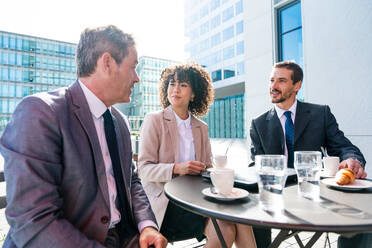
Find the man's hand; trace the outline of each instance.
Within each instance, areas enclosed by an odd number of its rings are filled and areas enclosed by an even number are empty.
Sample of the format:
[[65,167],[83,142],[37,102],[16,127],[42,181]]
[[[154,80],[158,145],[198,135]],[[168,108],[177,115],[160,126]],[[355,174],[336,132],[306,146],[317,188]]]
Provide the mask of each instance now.
[[164,248],[166,247],[168,242],[166,238],[159,232],[154,228],[152,227],[145,227],[140,234],[139,240],[140,248],[147,248],[151,246],[151,245],[155,247],[156,248]]
[[204,163],[197,161],[186,161],[188,162],[179,163],[175,164],[173,170],[173,174],[185,175],[188,174],[196,175],[199,174],[206,169],[206,165]]
[[344,168],[348,168],[352,170],[354,173],[356,178],[365,178],[367,175],[362,166],[357,160],[353,158],[349,158],[349,159],[344,160],[340,163],[339,168],[340,169]]

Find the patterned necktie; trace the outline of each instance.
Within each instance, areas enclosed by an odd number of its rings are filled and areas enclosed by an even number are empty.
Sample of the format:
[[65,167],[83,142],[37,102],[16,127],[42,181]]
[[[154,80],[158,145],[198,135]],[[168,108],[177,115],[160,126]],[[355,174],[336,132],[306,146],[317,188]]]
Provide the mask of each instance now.
[[117,139],[116,138],[116,134],[113,121],[112,116],[108,108],[103,115],[104,121],[104,127],[106,139],[112,163],[112,165],[117,192],[117,196],[118,208],[120,212],[121,216],[121,220],[119,224],[119,231],[121,238],[126,234],[124,233],[127,228],[126,213],[127,215],[126,208],[127,198],[125,193],[125,189],[120,160],[118,149]]
[[286,116],[285,129],[286,142],[288,153],[288,168],[292,168],[294,167],[293,162],[294,164],[294,126],[291,117],[291,111],[287,111],[283,114]]

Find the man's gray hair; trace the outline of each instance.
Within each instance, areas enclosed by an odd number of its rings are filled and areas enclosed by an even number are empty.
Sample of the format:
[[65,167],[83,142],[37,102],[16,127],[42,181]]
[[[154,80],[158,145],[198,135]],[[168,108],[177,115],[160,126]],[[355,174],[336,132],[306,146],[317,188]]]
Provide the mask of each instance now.
[[99,27],[93,29],[89,28],[85,29],[81,34],[79,43],[78,43],[76,55],[77,73],[77,77],[85,77],[91,75],[95,70],[97,64],[97,60],[101,57],[103,53],[108,52],[114,59],[117,64],[120,64],[124,58],[128,53],[128,47],[135,45],[134,39],[130,34],[126,34],[115,26],[111,25],[107,26]]

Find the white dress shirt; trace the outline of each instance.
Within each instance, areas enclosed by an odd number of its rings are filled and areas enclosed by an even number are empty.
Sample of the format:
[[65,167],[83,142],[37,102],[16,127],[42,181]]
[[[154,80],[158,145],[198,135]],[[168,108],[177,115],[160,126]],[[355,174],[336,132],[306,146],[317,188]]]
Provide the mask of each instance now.
[[[287,146],[285,140],[285,123],[287,119],[285,115],[284,114],[287,110],[284,110],[280,108],[276,105],[274,105],[276,112],[281,124],[284,136],[285,151],[285,155],[288,161],[288,151]],[[292,106],[288,109],[288,111],[291,111],[291,116],[293,124],[294,126],[296,113],[297,103],[297,99]]]
[[[115,201],[117,196],[117,192],[112,163],[106,139],[105,135],[104,126],[104,122],[103,115],[107,109],[112,110],[109,108],[107,108],[105,104],[97,97],[79,80],[79,83],[82,89],[88,104],[94,123],[99,141],[102,154],[104,161],[106,175],[108,188],[110,208],[110,213],[111,217],[110,222],[110,228],[113,228],[116,224],[120,222],[121,217],[120,212],[117,207]],[[151,226],[158,230],[157,225],[153,221],[149,220],[144,220],[137,224],[140,233],[145,227]]]
[[178,128],[179,140],[179,162],[194,161],[195,161],[195,154],[194,141],[192,133],[191,122],[191,114],[189,111],[189,117],[185,120],[183,120],[173,111],[176,118]]
[[79,83],[83,91],[87,101],[94,123],[97,133],[102,154],[104,161],[106,175],[109,195],[111,220],[110,221],[110,228],[119,222],[121,217],[120,212],[117,208],[115,202],[117,195],[117,191],[113,171],[112,164],[106,140],[104,128],[104,122],[103,115],[107,109],[106,105],[97,97],[79,80]]

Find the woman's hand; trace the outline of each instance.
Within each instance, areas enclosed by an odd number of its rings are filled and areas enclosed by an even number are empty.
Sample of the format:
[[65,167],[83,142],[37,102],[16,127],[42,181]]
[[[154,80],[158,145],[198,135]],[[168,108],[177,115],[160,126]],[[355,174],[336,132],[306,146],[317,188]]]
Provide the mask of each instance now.
[[194,175],[199,174],[206,169],[206,167],[204,163],[197,161],[188,161],[186,162],[178,163],[174,165],[173,170],[173,174],[185,175],[188,174]]

